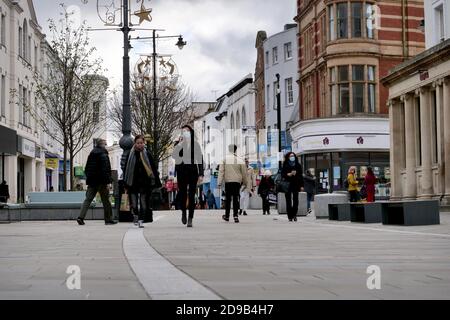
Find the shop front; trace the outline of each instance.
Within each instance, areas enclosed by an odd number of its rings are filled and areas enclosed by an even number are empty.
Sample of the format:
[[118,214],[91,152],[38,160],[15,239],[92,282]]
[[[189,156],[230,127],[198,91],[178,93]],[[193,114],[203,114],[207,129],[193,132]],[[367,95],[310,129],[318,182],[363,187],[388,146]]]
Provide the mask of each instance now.
[[17,132],[4,126],[0,125],[0,170],[1,170],[0,175],[1,181],[5,180],[9,183],[12,183],[8,179],[7,174],[8,172],[7,159],[12,156],[16,156],[17,140]]
[[58,155],[47,152],[45,154],[45,166],[46,172],[45,176],[46,176],[45,190],[48,192],[52,190],[54,190],[54,186],[59,184],[58,183],[58,175],[59,157]]
[[291,132],[294,138],[293,143],[293,151],[299,155],[305,171],[309,170],[316,178],[316,193],[328,193],[345,190],[344,184],[350,167],[356,167],[356,176],[362,186],[368,167],[372,167],[377,178],[376,195],[377,199],[386,199],[390,196],[389,127],[388,119],[382,118],[347,118],[343,119],[321,119],[302,122],[293,127]]

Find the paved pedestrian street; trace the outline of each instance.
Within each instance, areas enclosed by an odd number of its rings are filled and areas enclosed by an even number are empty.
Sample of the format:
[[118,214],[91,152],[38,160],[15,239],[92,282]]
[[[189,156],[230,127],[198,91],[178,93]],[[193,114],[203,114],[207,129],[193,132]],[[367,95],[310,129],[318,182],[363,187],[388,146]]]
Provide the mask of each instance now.
[[[450,299],[450,213],[441,213],[441,224],[433,226],[407,227],[316,220],[314,216],[300,217],[297,223],[289,222],[286,216],[274,215],[264,216],[258,211],[250,211],[249,216],[240,216],[240,224],[221,220],[222,211],[196,211],[193,229],[187,228],[181,224],[180,214],[176,211],[155,213],[155,222],[141,230],[127,223],[107,227],[100,221],[87,221],[86,226],[78,226],[75,221],[53,222],[28,222],[0,224],[0,299],[167,299],[174,300],[197,299],[205,300],[220,299],[274,299]],[[380,287],[370,290],[375,281],[375,275],[380,275]],[[379,266],[379,273],[367,273],[369,266]]]

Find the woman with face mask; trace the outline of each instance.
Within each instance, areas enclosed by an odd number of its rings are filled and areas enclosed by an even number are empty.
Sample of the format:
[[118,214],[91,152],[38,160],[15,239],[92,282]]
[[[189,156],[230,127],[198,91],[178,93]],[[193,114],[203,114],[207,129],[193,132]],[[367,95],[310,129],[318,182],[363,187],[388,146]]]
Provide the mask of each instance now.
[[[143,135],[139,135],[135,137],[135,143],[128,156],[124,173],[124,180],[127,191],[130,196],[132,211],[133,211],[135,224],[144,229],[144,218],[146,214],[150,214],[149,222],[153,222],[153,219],[150,204],[152,189],[161,187],[158,170],[150,153],[145,146],[145,139]],[[138,205],[140,201],[140,211]]]
[[286,155],[281,174],[284,179],[289,182],[289,187],[288,192],[285,193],[287,210],[288,217],[289,221],[297,221],[297,217],[299,202],[299,192],[303,190],[304,185],[303,176],[303,170],[294,152],[290,152]]
[[[172,156],[175,161],[175,173],[177,177],[179,192],[180,205],[182,212],[182,223],[188,227],[192,228],[195,208],[195,197],[198,185],[202,183],[204,172],[202,151],[200,145],[195,139],[195,134],[193,129],[190,126],[186,125],[182,127],[182,136],[179,143],[176,146]],[[189,217],[187,217],[187,210],[189,210]]]

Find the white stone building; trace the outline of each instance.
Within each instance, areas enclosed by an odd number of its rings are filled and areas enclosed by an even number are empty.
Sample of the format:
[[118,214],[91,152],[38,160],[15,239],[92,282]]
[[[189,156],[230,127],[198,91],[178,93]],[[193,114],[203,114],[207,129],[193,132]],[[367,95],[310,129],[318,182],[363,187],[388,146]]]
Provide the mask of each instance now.
[[424,2],[425,16],[426,51],[394,68],[387,77],[383,78],[383,84],[389,88],[390,129],[391,139],[391,167],[392,199],[403,199],[407,200],[424,199],[440,199],[442,205],[450,205],[450,54],[450,0],[432,0]]

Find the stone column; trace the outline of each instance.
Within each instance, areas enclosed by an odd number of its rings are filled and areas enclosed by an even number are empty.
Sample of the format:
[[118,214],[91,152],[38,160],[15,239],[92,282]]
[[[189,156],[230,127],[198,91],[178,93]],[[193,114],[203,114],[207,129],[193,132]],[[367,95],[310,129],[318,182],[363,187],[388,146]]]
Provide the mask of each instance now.
[[401,171],[404,163],[403,144],[403,135],[404,135],[402,123],[403,114],[400,100],[391,100],[388,102],[389,110],[390,132],[390,159],[391,181],[391,195],[390,200],[394,201],[402,199],[402,190]]
[[444,154],[444,141],[443,137],[444,132],[443,129],[445,124],[444,119],[443,111],[442,96],[443,80],[441,79],[433,82],[433,87],[436,91],[436,128],[437,136],[436,134],[437,144],[437,159],[436,159],[438,166],[438,181],[437,183],[438,187],[435,193],[433,198],[439,200],[441,196],[445,193],[445,174],[444,165],[445,161]]
[[432,137],[431,130],[432,132],[431,113],[431,99],[429,87],[423,87],[419,90],[420,92],[420,117],[421,139],[422,171],[421,188],[419,198],[424,199],[431,199],[434,193],[433,187],[432,170]]
[[445,197],[444,199],[447,204],[450,204],[450,124],[450,78],[448,77],[443,80],[443,110],[444,124],[443,128],[444,150],[444,156],[445,162],[444,160],[445,180]]
[[414,96],[411,94],[407,94],[401,97],[404,103],[405,117],[405,145],[406,167],[406,186],[404,191],[403,189],[403,198],[406,200],[415,200],[417,195],[416,178],[416,152],[415,129],[415,119]]

